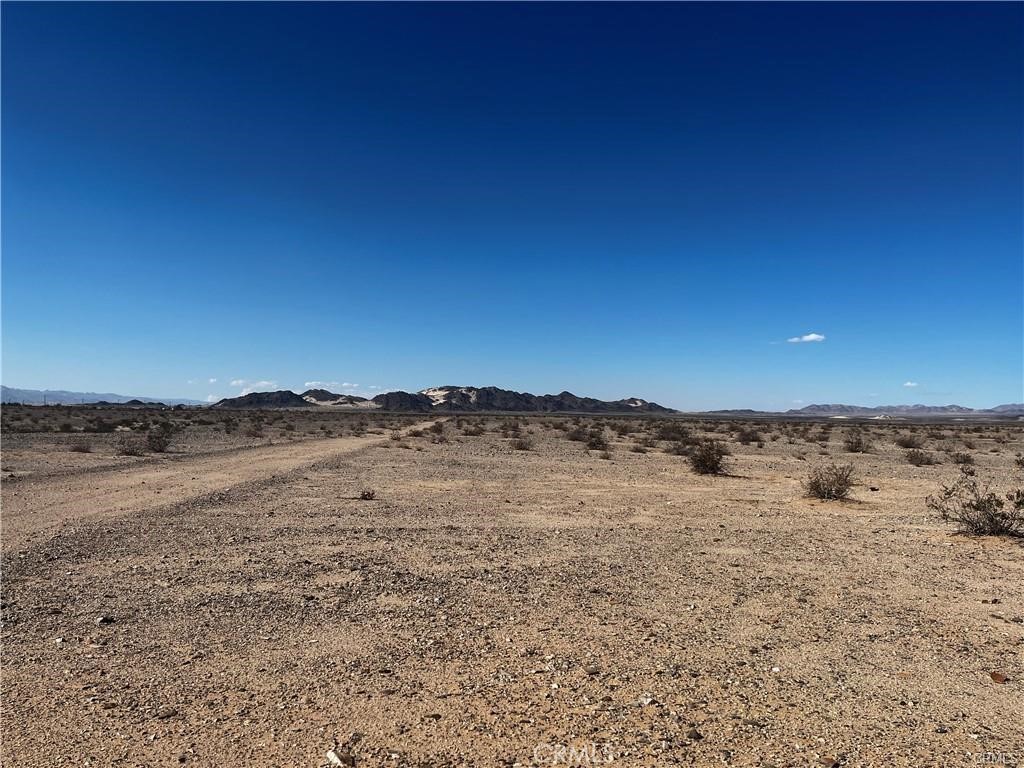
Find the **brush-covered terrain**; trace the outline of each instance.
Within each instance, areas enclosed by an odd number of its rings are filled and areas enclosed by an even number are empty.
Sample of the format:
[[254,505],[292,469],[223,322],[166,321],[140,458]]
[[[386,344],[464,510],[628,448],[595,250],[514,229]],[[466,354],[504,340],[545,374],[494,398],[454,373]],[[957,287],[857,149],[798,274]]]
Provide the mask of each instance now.
[[[926,501],[969,475],[1001,498],[1022,485],[1020,423],[855,423],[546,415],[525,417],[396,415],[304,409],[269,412],[130,408],[44,408],[4,408],[2,696],[7,724],[0,754],[4,765],[528,766],[532,765],[943,766],[1024,760],[1024,547],[1019,536],[970,536]],[[813,497],[815,472],[840,500]]]

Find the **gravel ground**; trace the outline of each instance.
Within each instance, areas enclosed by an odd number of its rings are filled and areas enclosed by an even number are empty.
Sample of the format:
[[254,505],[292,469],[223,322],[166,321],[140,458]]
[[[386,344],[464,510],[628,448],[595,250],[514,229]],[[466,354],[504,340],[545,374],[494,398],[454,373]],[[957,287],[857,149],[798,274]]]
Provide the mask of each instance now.
[[[140,492],[135,508],[90,516],[59,477],[4,483],[5,509],[13,491],[54,494],[58,520],[29,542],[5,514],[3,561],[3,765],[327,766],[329,749],[339,764],[403,766],[593,765],[878,766],[1017,765],[1024,761],[1024,552],[1020,539],[961,537],[926,509],[923,498],[955,475],[954,465],[910,467],[884,432],[872,454],[845,454],[836,432],[827,447],[791,437],[732,447],[727,476],[696,476],[683,458],[657,449],[634,454],[637,436],[614,437],[607,460],[539,420],[527,420],[533,449],[516,451],[492,418],[481,436],[464,436],[451,420],[442,433],[394,440],[375,434],[285,467],[258,448],[248,454],[257,475],[161,500]],[[806,498],[800,485],[810,466],[829,457],[854,463],[860,481],[849,502],[821,502]],[[971,437],[980,475],[1010,482],[1022,429],[1014,424],[995,436]],[[120,487],[136,468],[94,472],[91,480]],[[956,442],[957,431],[947,427],[933,439]],[[5,463],[31,460],[8,447]],[[184,474],[192,458],[173,459]]]

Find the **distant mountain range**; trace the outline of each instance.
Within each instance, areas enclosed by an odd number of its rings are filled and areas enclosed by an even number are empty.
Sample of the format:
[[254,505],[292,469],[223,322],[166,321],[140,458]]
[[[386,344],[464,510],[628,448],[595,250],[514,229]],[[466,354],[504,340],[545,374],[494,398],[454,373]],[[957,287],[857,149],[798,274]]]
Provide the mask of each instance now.
[[[841,404],[812,404],[799,409],[788,410],[783,414],[795,416],[842,417],[909,417],[975,415],[1024,415],[1024,404],[1006,404],[987,409],[974,409],[957,405],[932,406],[919,404],[911,405],[861,406]],[[744,409],[740,410],[722,410],[705,412],[710,414],[731,415],[778,415],[782,412],[772,412]]]
[[[310,389],[298,394],[289,390],[252,393],[219,401],[211,407],[225,409],[298,408],[377,409],[389,411],[429,413],[505,412],[542,413],[676,413],[679,412],[639,398],[606,401],[578,396],[566,391],[553,395],[536,395],[493,387],[441,386],[414,392],[395,391],[383,393],[372,398],[334,393],[324,389]],[[906,418],[940,416],[1024,416],[1024,403],[1012,403],[985,409],[974,409],[957,405],[932,406],[919,404],[911,405],[862,406],[843,404],[815,404],[782,412],[743,409],[704,411],[708,415],[735,416],[766,416],[884,418]],[[2,386],[2,403],[67,404],[111,403],[141,406],[146,404],[187,405],[207,405],[199,401],[176,398],[159,399],[104,393],[22,389]]]
[[604,401],[563,392],[556,395],[536,395],[491,387],[473,387],[445,386],[427,389],[414,393],[397,391],[380,394],[371,399],[334,393],[321,389],[314,389],[298,394],[285,390],[275,392],[255,393],[219,401],[212,407],[232,409],[257,408],[334,407],[353,409],[380,409],[389,411],[462,413],[469,412],[539,412],[614,413],[673,413],[673,410],[639,398],[631,398],[613,401]]
[[14,388],[0,385],[0,402],[38,405],[49,404],[77,404],[101,402],[122,404],[129,403],[133,404],[200,405],[201,401],[176,398],[163,399],[128,396],[111,393],[100,393],[57,390],[41,390]]

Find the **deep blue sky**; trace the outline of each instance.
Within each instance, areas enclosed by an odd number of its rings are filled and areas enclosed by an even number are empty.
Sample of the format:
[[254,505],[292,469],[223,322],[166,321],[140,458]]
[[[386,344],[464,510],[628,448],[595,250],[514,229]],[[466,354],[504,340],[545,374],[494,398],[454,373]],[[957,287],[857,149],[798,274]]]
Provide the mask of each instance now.
[[[3,4],[3,383],[12,385],[202,398],[234,394],[261,381],[299,390],[310,380],[412,390],[439,384],[491,384],[540,393],[565,389],[600,397],[642,396],[681,408],[744,407],[787,408],[822,401],[870,404],[917,402],[984,406],[1022,400],[1022,175],[1023,4],[519,4],[171,5]],[[824,341],[787,342],[813,332]]]

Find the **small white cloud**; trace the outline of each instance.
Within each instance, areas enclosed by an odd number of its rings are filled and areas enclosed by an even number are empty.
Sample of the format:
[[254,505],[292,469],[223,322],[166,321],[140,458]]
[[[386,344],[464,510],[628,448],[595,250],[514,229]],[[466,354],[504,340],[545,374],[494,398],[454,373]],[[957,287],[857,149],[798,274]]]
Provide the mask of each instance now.
[[220,399],[215,396],[216,395],[210,394],[204,400],[209,403],[217,402]]
[[304,388],[308,389],[315,388],[331,388],[338,387],[339,383],[336,381],[308,381],[304,383]]
[[356,383],[346,382],[342,382],[341,386],[344,388],[355,388],[359,386],[360,385]]
[[791,403],[798,404],[803,404],[805,400],[801,399],[795,399],[791,401],[793,402]]
[[245,395],[260,391],[275,390],[279,387],[276,381],[268,380],[251,381],[244,379],[235,379],[230,382],[230,386],[243,388],[240,394]]
[[381,389],[381,387],[377,385],[369,385],[369,387],[368,388],[372,390],[377,390]]
[[189,379],[188,381],[187,379],[187,384],[191,385],[195,383],[195,380],[191,379]]
[[903,387],[909,388],[913,388],[919,386],[918,382],[912,381],[906,381],[903,385]]
[[800,336],[791,337],[787,339],[787,342],[792,343],[822,342],[826,339],[825,335],[811,332]]
[[209,378],[208,381],[208,383],[212,384],[217,383],[218,379],[216,378]]

